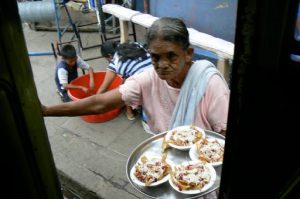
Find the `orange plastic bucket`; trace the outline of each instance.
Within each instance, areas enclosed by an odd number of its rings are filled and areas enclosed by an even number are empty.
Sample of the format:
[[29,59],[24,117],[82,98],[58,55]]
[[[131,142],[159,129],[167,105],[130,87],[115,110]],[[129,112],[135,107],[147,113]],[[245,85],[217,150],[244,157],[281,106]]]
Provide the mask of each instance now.
[[[68,96],[74,101],[96,94],[96,92],[102,83],[104,79],[106,72],[102,71],[94,72],[95,88],[93,92],[87,94],[80,89],[68,89]],[[121,107],[108,112],[100,114],[80,116],[81,119],[87,122],[94,123],[99,123],[107,121],[113,119],[118,116],[121,111]],[[85,86],[85,87],[89,87],[89,74],[87,74],[77,78],[72,81],[71,80],[71,84]],[[122,84],[122,79],[121,77],[117,75],[112,83],[108,89],[109,90],[111,90],[118,87]]]

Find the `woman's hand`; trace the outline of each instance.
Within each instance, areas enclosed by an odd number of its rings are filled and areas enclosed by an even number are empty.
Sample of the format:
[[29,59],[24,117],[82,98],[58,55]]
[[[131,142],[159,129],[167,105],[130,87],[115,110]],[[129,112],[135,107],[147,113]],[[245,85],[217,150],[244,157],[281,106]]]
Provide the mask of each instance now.
[[218,133],[224,136],[225,138],[226,136],[226,130],[222,130]]
[[47,107],[45,105],[41,104],[42,115],[45,116],[47,116]]

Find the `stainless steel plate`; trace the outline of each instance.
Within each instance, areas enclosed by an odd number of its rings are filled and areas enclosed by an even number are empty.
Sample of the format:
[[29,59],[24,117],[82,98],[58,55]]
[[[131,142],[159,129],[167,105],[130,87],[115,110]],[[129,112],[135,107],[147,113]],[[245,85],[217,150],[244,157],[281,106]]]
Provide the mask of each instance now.
[[[138,185],[134,183],[130,176],[130,172],[133,167],[140,157],[145,153],[150,153],[154,155],[160,156],[162,151],[162,144],[163,138],[167,132],[162,132],[164,133],[159,134],[147,139],[135,148],[128,158],[126,166],[126,170],[127,178],[134,188],[143,194],[151,198],[158,198],[173,199],[184,198],[191,199],[198,198],[207,194],[215,190],[219,187],[220,182],[220,178],[222,166],[215,167],[217,175],[217,179],[212,187],[206,191],[198,194],[192,195],[188,195],[180,193],[176,191],[170,186],[169,182],[166,182],[156,187],[143,187]],[[178,164],[183,163],[181,162],[191,161],[188,151],[182,151],[172,148],[168,148],[168,154],[167,159],[171,160],[173,163]],[[225,140],[224,136],[223,136],[212,131],[205,130],[206,136],[207,138],[211,137]]]

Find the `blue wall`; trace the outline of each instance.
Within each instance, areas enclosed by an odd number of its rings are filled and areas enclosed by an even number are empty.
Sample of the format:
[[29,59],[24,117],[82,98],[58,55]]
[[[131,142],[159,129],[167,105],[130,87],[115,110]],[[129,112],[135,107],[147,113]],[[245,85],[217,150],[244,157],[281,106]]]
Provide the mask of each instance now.
[[[236,20],[237,4],[237,0],[149,0],[150,14],[154,16],[160,17],[165,16],[177,17],[183,19],[188,26],[197,30],[228,41],[234,42],[235,27]],[[137,9],[141,11],[143,10],[142,0],[137,0]]]

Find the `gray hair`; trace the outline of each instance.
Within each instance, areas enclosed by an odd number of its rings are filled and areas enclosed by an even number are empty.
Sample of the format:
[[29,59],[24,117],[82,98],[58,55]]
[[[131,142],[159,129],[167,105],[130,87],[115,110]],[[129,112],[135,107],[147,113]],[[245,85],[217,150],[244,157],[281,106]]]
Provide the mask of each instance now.
[[157,38],[161,38],[162,40],[174,43],[181,45],[184,49],[187,49],[190,45],[189,38],[189,34],[186,26],[182,20],[177,18],[167,17],[162,17],[154,22],[148,30],[146,36],[146,42],[148,46],[149,46],[152,41]]

